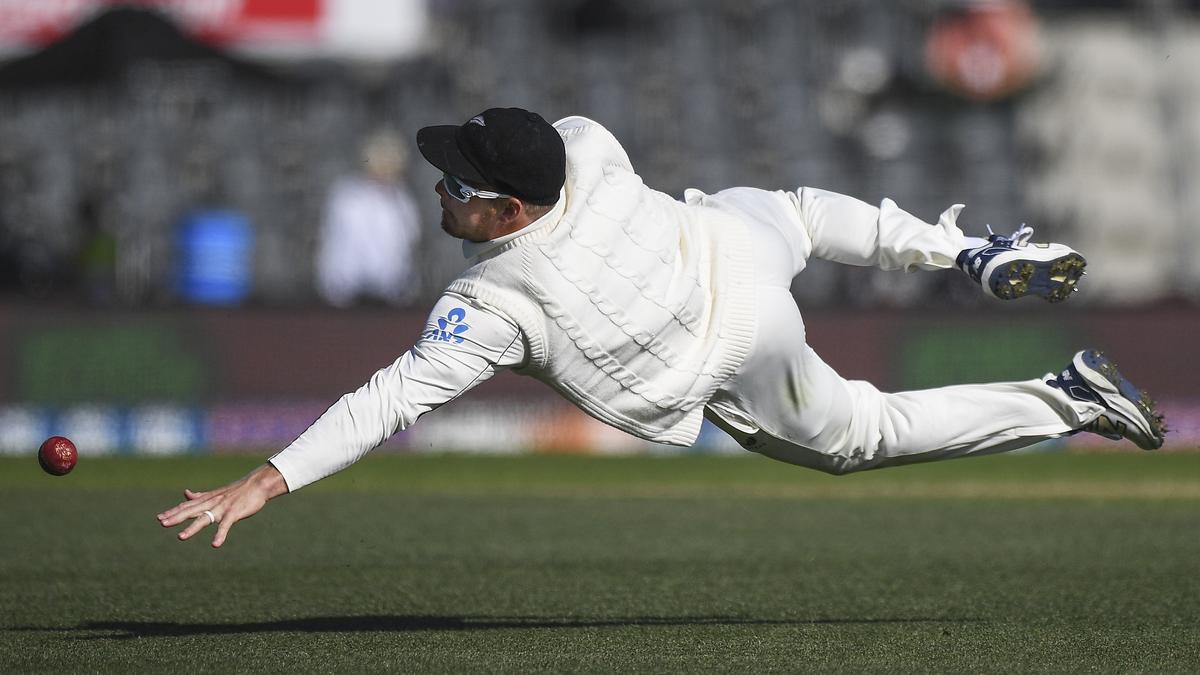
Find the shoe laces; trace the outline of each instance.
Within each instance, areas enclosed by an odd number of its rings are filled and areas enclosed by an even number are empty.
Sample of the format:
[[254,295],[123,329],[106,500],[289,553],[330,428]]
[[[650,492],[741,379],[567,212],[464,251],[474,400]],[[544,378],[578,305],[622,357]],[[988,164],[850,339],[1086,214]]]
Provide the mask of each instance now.
[[992,229],[990,225],[986,226],[989,234],[988,240],[994,243],[998,243],[1014,247],[1023,247],[1027,245],[1031,239],[1034,232],[1033,228],[1023,223],[1020,227],[1010,235],[1006,237],[995,233]]

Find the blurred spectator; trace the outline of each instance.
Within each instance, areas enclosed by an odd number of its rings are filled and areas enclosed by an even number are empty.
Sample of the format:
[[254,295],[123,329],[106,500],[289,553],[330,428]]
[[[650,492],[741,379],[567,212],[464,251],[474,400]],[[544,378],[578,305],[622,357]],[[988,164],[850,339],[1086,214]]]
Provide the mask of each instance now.
[[79,276],[80,290],[84,301],[93,305],[104,306],[113,304],[116,296],[116,240],[113,234],[103,221],[101,212],[103,208],[100,195],[89,195],[80,203],[78,216],[81,233],[79,240],[80,244],[77,263]]
[[403,305],[416,293],[413,254],[419,238],[419,215],[412,195],[402,181],[407,158],[404,147],[397,135],[389,131],[381,131],[369,136],[363,148],[364,173],[337,180],[329,195],[319,236],[316,258],[317,290],[323,299],[334,306],[345,307],[364,300],[381,301],[391,305]]

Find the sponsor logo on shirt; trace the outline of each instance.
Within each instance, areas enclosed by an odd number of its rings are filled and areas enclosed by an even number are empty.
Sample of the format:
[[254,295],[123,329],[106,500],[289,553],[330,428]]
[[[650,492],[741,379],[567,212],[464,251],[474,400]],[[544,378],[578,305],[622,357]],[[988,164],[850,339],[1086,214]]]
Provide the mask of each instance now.
[[464,321],[466,313],[465,309],[456,307],[452,309],[444,316],[437,319],[437,326],[428,328],[422,336],[423,339],[427,339],[458,344],[464,342],[462,334],[468,331],[470,327]]

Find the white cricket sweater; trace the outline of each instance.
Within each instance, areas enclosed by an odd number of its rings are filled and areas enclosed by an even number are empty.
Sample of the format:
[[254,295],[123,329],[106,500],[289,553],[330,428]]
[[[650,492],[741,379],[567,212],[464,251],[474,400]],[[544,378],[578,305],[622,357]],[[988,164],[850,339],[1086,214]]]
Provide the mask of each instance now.
[[689,446],[698,435],[706,401],[740,366],[753,344],[756,329],[750,243],[746,225],[729,212],[698,204],[685,204],[643,185],[617,140],[599,124],[575,116],[556,123],[566,145],[567,179],[562,198],[552,211],[524,229],[491,242],[463,244],[472,262],[435,305],[420,340],[392,364],[378,371],[362,387],[342,397],[289,446],[270,459],[292,491],[349,466],[400,429],[491,377],[499,368],[511,368],[546,382],[587,413],[637,438]]
[[715,208],[683,203],[645,186],[634,172],[622,147],[605,127],[578,116],[556,123],[566,145],[567,177],[563,215],[554,223],[484,252],[447,290],[499,310],[521,328],[528,349],[527,362],[519,371],[542,380],[591,416],[642,439],[689,446],[699,434],[704,406],[717,388],[737,370],[751,347],[755,328],[753,276],[747,227],[731,215]]

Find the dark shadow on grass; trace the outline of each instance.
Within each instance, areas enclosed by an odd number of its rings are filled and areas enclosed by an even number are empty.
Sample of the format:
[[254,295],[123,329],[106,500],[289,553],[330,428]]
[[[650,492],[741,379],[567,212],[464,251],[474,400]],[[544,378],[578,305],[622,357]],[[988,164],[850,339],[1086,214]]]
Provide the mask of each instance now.
[[315,617],[244,623],[207,623],[128,621],[99,621],[85,622],[72,627],[16,627],[4,630],[80,633],[74,638],[89,640],[269,633],[278,632],[319,633],[450,631],[477,631],[515,629],[562,629],[628,627],[691,626],[796,626],[838,624],[950,624],[979,622],[985,619],[936,617],[778,619],[715,616],[681,617],[624,617],[602,618],[568,617],[414,616],[389,615],[385,616],[353,616]]

